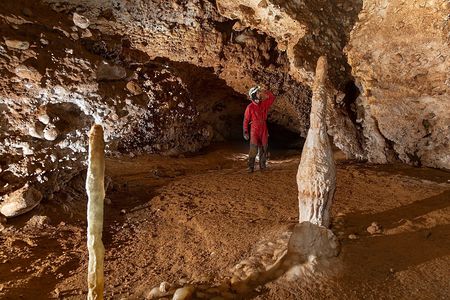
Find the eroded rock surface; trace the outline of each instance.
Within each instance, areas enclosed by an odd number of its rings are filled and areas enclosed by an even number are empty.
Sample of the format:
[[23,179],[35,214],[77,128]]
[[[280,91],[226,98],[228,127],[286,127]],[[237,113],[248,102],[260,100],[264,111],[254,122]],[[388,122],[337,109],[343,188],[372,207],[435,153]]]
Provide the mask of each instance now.
[[306,85],[299,84],[287,73],[288,63],[286,55],[276,49],[275,39],[247,28],[239,37],[232,28],[235,22],[221,16],[213,3],[201,1],[177,3],[155,1],[109,2],[100,4],[96,1],[46,1],[46,3],[22,0],[17,3],[6,2],[0,9],[0,30],[5,38],[0,43],[0,65],[4,71],[0,87],[0,135],[1,195],[6,195],[28,182],[49,197],[84,167],[87,141],[84,134],[95,121],[104,126],[109,153],[125,153],[154,152],[172,154],[197,151],[213,141],[222,141],[238,134],[245,103],[246,89],[257,82],[266,83],[280,98],[270,120],[304,136],[307,132],[310,91]]
[[449,75],[448,1],[401,1],[343,0],[326,3],[322,1],[235,0],[201,1],[109,1],[20,0],[4,2],[0,8],[0,67],[2,71],[0,86],[0,197],[14,192],[27,182],[48,197],[82,169],[86,156],[86,132],[94,122],[103,123],[109,154],[153,152],[172,154],[197,151],[213,141],[222,141],[237,135],[247,89],[258,82],[271,88],[278,98],[269,117],[270,121],[305,137],[308,129],[314,66],[318,57],[325,54],[329,57],[330,76],[327,126],[334,143],[350,157],[381,163],[399,160],[412,164],[449,169],[449,107],[448,100]]
[[350,63],[362,93],[358,101],[359,118],[363,125],[368,160],[377,163],[384,163],[392,161],[397,157],[402,161],[411,164],[450,169],[450,54],[449,16],[450,6],[449,1],[383,1],[365,0],[363,9],[359,15],[359,20],[352,32],[347,51]]
[[6,217],[14,217],[25,213],[33,209],[39,204],[42,199],[42,195],[39,191],[32,187],[31,188],[28,184],[8,195],[0,205],[0,213]]

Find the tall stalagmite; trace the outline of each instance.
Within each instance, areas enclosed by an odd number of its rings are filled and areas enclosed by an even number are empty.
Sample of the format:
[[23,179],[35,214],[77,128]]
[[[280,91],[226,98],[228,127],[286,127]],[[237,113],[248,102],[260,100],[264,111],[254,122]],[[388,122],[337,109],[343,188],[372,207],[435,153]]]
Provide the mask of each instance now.
[[88,277],[88,300],[103,300],[104,276],[103,272],[104,248],[102,241],[103,217],[103,212],[105,192],[104,187],[104,173],[105,167],[103,130],[102,126],[96,124],[91,129],[89,136],[89,157],[86,184],[86,189],[88,197],[87,216],[88,223],[87,236],[87,245],[89,254]]
[[299,207],[299,222],[308,221],[315,224],[328,227],[330,222],[329,218],[331,205],[335,190],[336,180],[336,173],[333,155],[327,132],[326,123],[326,114],[327,92],[326,88],[327,72],[327,58],[323,56],[318,59],[315,78],[313,86],[313,93],[310,120],[310,127],[307,136],[297,174],[297,178]]

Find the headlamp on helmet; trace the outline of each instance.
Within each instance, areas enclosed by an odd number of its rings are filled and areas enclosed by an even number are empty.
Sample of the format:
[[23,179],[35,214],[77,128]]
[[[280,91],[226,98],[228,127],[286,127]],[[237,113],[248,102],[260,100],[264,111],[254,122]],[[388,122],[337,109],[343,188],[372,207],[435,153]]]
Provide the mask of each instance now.
[[252,101],[259,102],[259,100],[257,94],[257,92],[262,88],[259,86],[254,86],[256,87],[252,87],[249,91],[249,96]]

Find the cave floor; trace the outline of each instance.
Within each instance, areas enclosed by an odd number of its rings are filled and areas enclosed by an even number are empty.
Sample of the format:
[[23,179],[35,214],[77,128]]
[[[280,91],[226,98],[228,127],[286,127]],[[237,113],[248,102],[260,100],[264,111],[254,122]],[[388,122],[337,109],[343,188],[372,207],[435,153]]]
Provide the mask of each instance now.
[[[244,259],[254,254],[259,241],[275,239],[295,225],[297,218],[297,206],[295,177],[300,156],[294,151],[272,153],[268,171],[246,174],[245,147],[214,147],[197,156],[173,158],[150,155],[107,160],[107,174],[113,179],[106,196],[111,202],[105,206],[104,242],[105,246],[105,295],[107,299],[143,298],[138,296],[164,281],[175,283],[180,281],[218,283],[231,274],[230,269]],[[294,281],[282,277],[266,286],[255,299],[448,299],[450,292],[450,174],[442,171],[398,165],[378,166],[358,163],[344,160],[337,155],[337,189],[333,206],[332,229],[339,238],[343,248],[337,262],[328,267],[336,272],[303,277]],[[86,199],[82,191],[84,183],[81,177],[71,182],[71,188],[60,192],[27,215],[11,220],[0,234],[0,299],[84,299],[87,293],[86,284],[87,256],[85,232]],[[383,229],[383,233],[371,235],[365,229],[376,221]],[[46,222],[38,218],[29,219],[33,215],[47,216]],[[348,238],[353,233],[357,239]]]

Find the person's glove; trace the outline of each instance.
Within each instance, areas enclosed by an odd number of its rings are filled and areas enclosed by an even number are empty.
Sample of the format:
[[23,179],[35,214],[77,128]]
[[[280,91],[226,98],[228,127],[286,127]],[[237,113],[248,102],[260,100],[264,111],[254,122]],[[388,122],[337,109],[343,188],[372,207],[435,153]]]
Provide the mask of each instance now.
[[244,132],[243,135],[244,138],[247,142],[249,140],[249,136],[248,133]]

